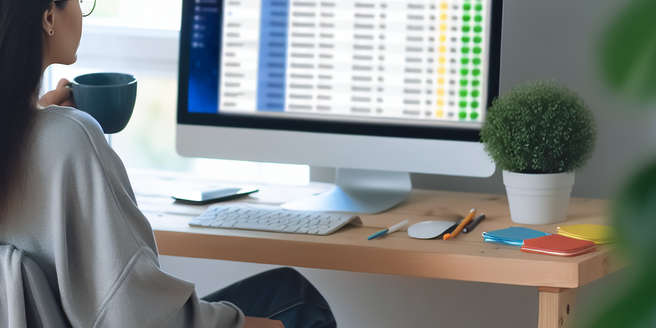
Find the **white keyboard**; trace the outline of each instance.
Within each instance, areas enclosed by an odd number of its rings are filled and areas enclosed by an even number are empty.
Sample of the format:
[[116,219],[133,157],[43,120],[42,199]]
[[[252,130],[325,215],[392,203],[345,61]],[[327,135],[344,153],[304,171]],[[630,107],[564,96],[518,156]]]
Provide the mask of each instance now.
[[276,207],[267,207],[259,205],[235,204],[213,205],[199,216],[188,222],[190,226],[226,229],[236,229],[305,234],[329,235],[349,223],[362,227],[362,220],[357,216],[350,214],[315,212],[304,212],[286,211]]

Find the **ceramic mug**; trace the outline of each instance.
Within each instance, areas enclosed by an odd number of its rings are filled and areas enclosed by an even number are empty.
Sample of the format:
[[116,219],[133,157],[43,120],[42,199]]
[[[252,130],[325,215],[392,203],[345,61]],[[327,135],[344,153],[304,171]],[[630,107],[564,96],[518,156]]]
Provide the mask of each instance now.
[[111,134],[120,132],[127,126],[132,114],[136,100],[137,90],[137,79],[134,75],[119,73],[93,73],[75,77],[71,83],[73,98],[78,109],[85,111],[95,118],[101,126],[105,134]]

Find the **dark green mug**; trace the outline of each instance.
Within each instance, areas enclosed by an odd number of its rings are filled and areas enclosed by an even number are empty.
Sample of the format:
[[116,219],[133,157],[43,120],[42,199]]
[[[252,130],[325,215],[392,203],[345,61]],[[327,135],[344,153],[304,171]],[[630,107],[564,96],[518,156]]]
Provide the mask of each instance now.
[[127,126],[132,114],[136,100],[137,90],[137,78],[132,75],[120,73],[94,73],[75,77],[71,83],[73,98],[78,109],[85,111],[95,118],[101,126],[105,134],[111,134],[120,132]]

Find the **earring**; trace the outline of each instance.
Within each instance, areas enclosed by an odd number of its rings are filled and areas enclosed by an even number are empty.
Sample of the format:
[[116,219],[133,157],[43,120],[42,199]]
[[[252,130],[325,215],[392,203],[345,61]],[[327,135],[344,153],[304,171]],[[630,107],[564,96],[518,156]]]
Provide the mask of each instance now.
[[53,34],[54,36],[54,30],[50,30],[49,34],[52,36]]

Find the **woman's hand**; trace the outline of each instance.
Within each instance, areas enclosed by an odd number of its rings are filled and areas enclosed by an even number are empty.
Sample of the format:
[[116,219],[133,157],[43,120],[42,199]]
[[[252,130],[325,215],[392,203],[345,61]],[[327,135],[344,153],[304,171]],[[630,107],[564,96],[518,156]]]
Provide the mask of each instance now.
[[284,328],[284,326],[281,321],[262,318],[252,317],[245,317],[245,323],[243,327],[246,328]]
[[70,82],[66,79],[61,79],[58,84],[55,90],[46,93],[38,102],[41,107],[45,107],[53,105],[69,107],[76,107],[73,99],[71,90],[68,86]]

